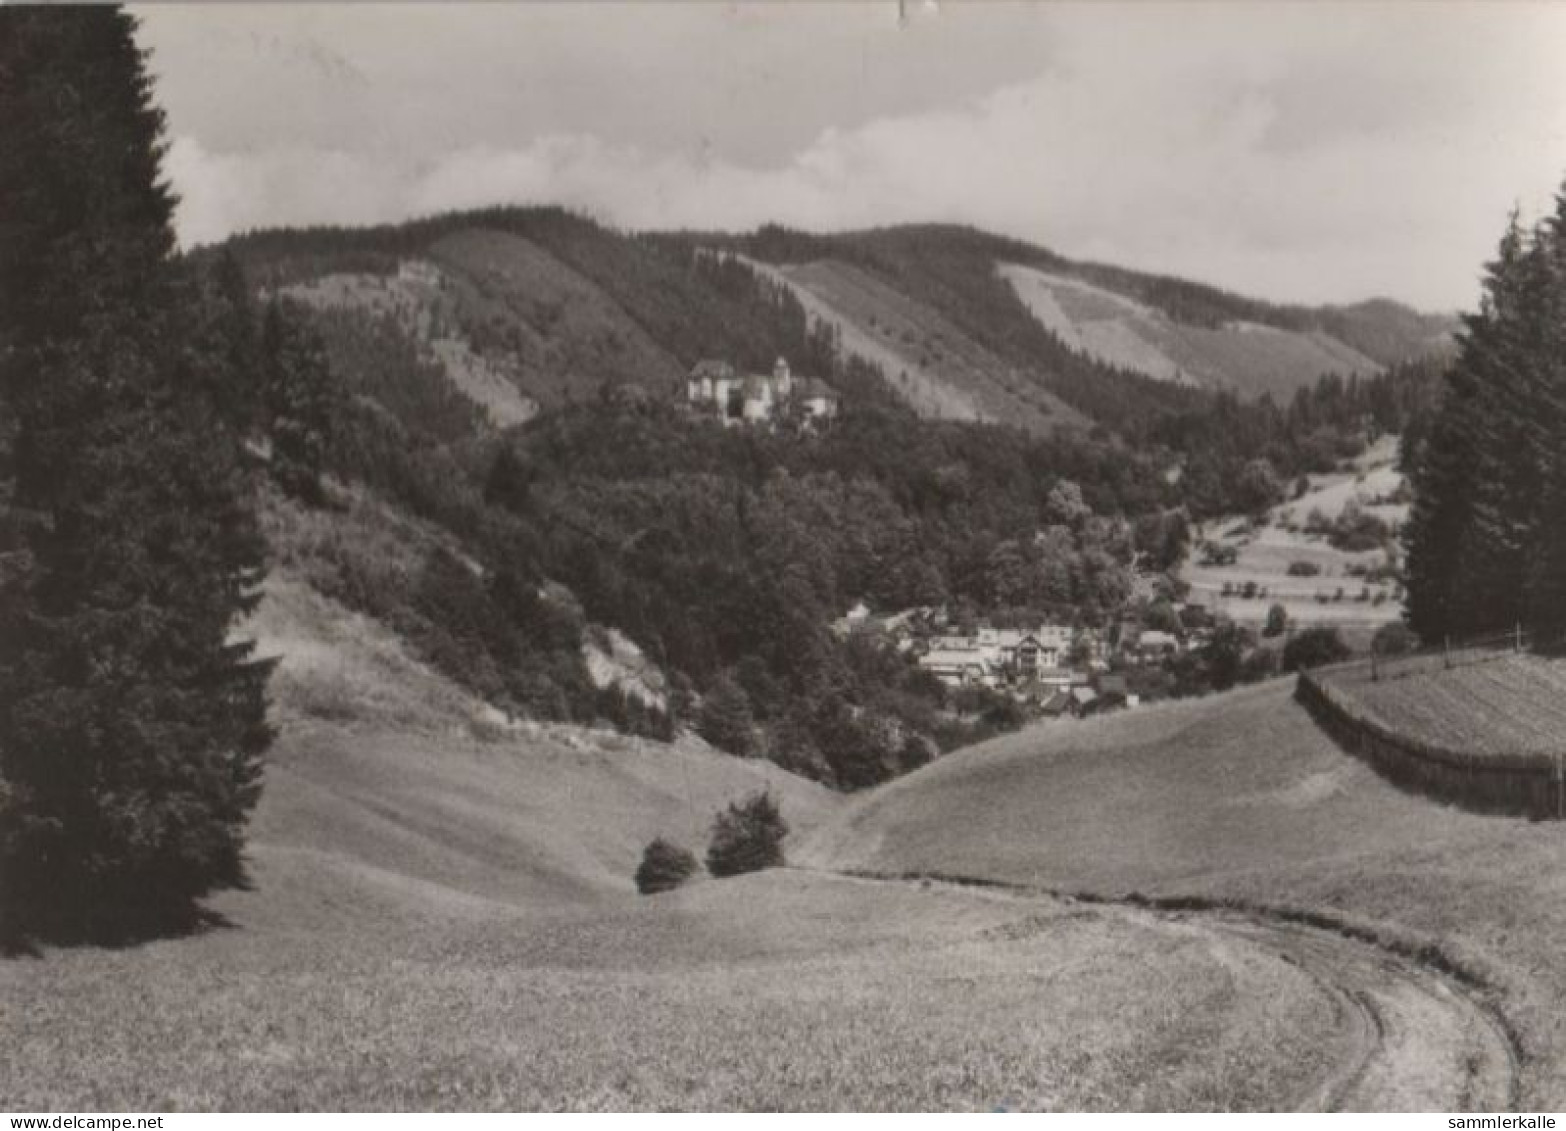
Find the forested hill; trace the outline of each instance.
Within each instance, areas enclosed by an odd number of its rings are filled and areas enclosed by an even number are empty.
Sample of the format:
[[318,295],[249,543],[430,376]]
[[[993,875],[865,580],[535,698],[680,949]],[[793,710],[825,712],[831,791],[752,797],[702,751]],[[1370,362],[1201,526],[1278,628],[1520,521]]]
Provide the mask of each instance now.
[[[783,265],[776,231],[733,243],[681,235],[624,235],[557,209],[500,209],[377,229],[254,233],[192,257],[212,273],[224,324],[263,329],[250,364],[285,426],[272,441],[308,435],[326,473],[323,490],[291,488],[269,517],[274,558],[326,593],[396,629],[422,657],[508,712],[666,734],[676,725],[697,728],[726,750],[761,755],[840,786],[865,786],[1018,720],[1012,701],[948,691],[884,642],[837,634],[831,626],[860,602],[881,613],[944,607],[959,620],[1111,626],[1132,598],[1134,572],[1169,570],[1183,555],[1190,519],[1272,506],[1303,472],[1327,470],[1375,437],[1424,418],[1437,367],[1423,363],[1307,385],[1288,398],[1252,400],[1105,366],[1054,339],[969,237],[921,240],[919,230],[863,236],[868,251]],[[697,359],[723,358],[743,372],[766,371],[778,355],[838,390],[842,409],[830,423],[727,428],[683,405],[685,376]],[[814,269],[867,304],[863,324],[822,317]],[[918,376],[895,366],[919,348],[929,353]]]
[[[943,319],[1080,410],[1110,425],[1142,402],[1179,403],[1167,390],[1151,390],[1139,377],[1253,399],[1269,394],[1280,402],[1328,374],[1366,376],[1410,360],[1450,356],[1459,324],[1455,316],[1423,314],[1384,298],[1325,308],[1272,304],[1187,280],[1067,259],[1041,247],[957,225],[909,225],[822,237],[770,225],[746,236],[689,234],[679,237],[692,245],[726,247],[775,266],[822,315],[865,331],[903,353],[907,364],[924,364],[942,351],[941,334],[917,328]],[[898,307],[915,320],[915,337],[902,343],[897,323]],[[896,295],[889,304],[876,287]]]
[[1247,402],[1268,394],[1279,406],[1326,375],[1366,378],[1402,362],[1450,354],[1455,319],[1415,312],[1387,300],[1320,308],[1273,305],[1188,281],[1064,259],[1043,248],[965,228],[925,224],[822,237],[769,226],[751,234],[626,234],[555,208],[508,208],[447,215],[394,227],[263,231],[229,241],[258,286],[298,298],[342,321],[395,323],[488,415],[503,424],[522,420],[536,408],[592,397],[606,384],[637,384],[660,396],[672,396],[690,365],[709,356],[758,372],[784,354],[799,372],[827,375],[850,358],[880,376],[883,392],[927,418],[1012,424],[1040,435],[1097,426],[1139,443],[1163,417],[1205,409],[1219,393]]

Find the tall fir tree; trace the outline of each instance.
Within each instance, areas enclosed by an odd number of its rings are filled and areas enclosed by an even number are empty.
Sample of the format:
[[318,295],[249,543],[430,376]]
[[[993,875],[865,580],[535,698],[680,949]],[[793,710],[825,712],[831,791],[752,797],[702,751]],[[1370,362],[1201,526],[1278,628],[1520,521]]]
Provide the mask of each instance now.
[[1411,626],[1427,641],[1503,632],[1526,625],[1540,643],[1557,639],[1566,623],[1566,365],[1566,193],[1562,193],[1554,216],[1527,233],[1513,214],[1495,260],[1487,266],[1480,310],[1466,319],[1458,358],[1448,372],[1444,394],[1414,472],[1415,502],[1407,529],[1408,615]]
[[1539,642],[1557,650],[1566,645],[1566,185],[1556,196],[1554,213],[1541,228],[1542,251],[1540,269],[1544,277],[1545,302],[1541,311],[1540,354],[1547,369],[1532,416],[1541,461],[1537,519],[1538,536],[1534,543],[1528,587],[1527,615]]
[[1498,526],[1501,516],[1494,505],[1502,474],[1494,443],[1508,426],[1504,400],[1497,395],[1509,379],[1504,374],[1518,362],[1516,332],[1528,239],[1514,211],[1494,259],[1487,267],[1479,311],[1465,317],[1459,357],[1449,371],[1439,411],[1415,475],[1416,499],[1407,529],[1408,614],[1411,625],[1426,641],[1471,634],[1496,625],[1494,580],[1514,565],[1514,547],[1485,544],[1479,514],[1488,508],[1490,528]]
[[1470,622],[1461,627],[1466,634],[1510,630],[1522,620],[1539,495],[1542,454],[1534,417],[1542,379],[1539,351],[1544,280],[1540,270],[1543,248],[1538,238],[1529,238],[1492,280],[1489,319],[1468,343],[1462,363],[1471,366],[1482,396],[1473,402],[1465,424],[1475,435],[1475,460],[1466,470],[1473,482],[1470,520],[1459,548],[1458,582],[1471,607]]
[[7,541],[0,581],[0,901],[7,929],[91,936],[158,927],[191,914],[197,897],[243,881],[243,827],[260,789],[260,758],[271,737],[265,718],[268,664],[231,636],[237,620],[254,605],[265,557],[236,431],[215,403],[213,372],[229,364],[198,333],[200,293],[174,255],[173,197],[160,175],[162,125],[131,18],[115,8],[0,8],[0,288],[0,414],[10,427],[4,465]]

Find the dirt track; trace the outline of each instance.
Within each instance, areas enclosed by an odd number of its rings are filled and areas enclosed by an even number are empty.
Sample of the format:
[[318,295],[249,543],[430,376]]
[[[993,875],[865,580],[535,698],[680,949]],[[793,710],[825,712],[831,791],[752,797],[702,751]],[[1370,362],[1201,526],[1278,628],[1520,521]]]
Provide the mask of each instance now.
[[[1331,1004],[1335,1023],[1331,1048],[1301,1076],[1293,1090],[1277,1097],[1277,1111],[1496,1111],[1514,1106],[1519,1096],[1519,1062],[1515,1043],[1498,1016],[1463,980],[1365,939],[1257,911],[1162,909],[1121,902],[1091,903],[1097,911],[1156,925],[1174,935],[1200,938],[1220,963],[1266,960],[1285,963],[1305,973]],[[1066,897],[981,882],[1019,898],[1054,902]],[[910,883],[908,878],[858,876],[870,883]]]
[[1216,945],[1259,947],[1307,972],[1334,1001],[1340,1024],[1332,1071],[1324,1078],[1303,1082],[1294,1097],[1280,1097],[1279,1107],[1306,1111],[1429,1110],[1505,1110],[1516,1100],[1518,1067],[1514,1044],[1493,1013],[1455,979],[1377,946],[1318,928],[1246,915],[1215,913],[1180,913],[1185,923],[1212,934]]

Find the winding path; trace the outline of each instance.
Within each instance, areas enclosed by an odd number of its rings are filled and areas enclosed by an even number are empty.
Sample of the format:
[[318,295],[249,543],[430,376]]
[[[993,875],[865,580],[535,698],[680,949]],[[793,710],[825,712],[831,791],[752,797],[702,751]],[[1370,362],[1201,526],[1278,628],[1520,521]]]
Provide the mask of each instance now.
[[[1519,1099],[1519,1059],[1516,1044],[1497,1013],[1460,979],[1373,941],[1258,910],[1161,908],[1140,903],[1093,900],[1093,905],[1126,917],[1200,935],[1219,957],[1260,956],[1291,965],[1307,975],[1332,1004],[1336,1025],[1325,1068],[1298,1082],[1291,1094],[1278,1096],[1277,1109],[1305,1111],[1490,1111],[1510,1109]],[[855,878],[874,883],[936,882],[995,889],[1022,899],[1056,902],[1069,896],[1030,888],[950,877],[938,880],[856,874]]]
[[1338,1045],[1325,1078],[1303,1082],[1297,1094],[1280,1100],[1280,1106],[1305,1111],[1429,1111],[1504,1110],[1516,1102],[1519,1066],[1515,1045],[1495,1014],[1458,980],[1377,945],[1322,929],[1256,915],[1225,912],[1180,913],[1218,938],[1264,950],[1306,972],[1335,1003],[1339,1020]]

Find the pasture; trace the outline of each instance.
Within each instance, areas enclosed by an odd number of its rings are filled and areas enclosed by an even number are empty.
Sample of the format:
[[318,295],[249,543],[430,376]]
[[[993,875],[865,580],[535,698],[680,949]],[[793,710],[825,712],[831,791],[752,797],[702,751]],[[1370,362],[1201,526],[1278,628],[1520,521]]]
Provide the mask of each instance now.
[[1413,948],[1431,947],[1482,974],[1522,1041],[1524,1103],[1547,1108],[1566,1102],[1566,1029],[1558,1005],[1566,996],[1566,970],[1558,960],[1558,941],[1566,931],[1566,825],[1470,814],[1403,793],[1334,745],[1292,698],[1292,680],[1278,680],[1218,696],[1167,704],[1082,723],[1038,727],[957,752],[862,799],[811,838],[806,856],[818,866],[898,873],[939,872],[1098,894],[1191,897],[1305,911],[1359,927]]
[[217,923],[201,933],[116,949],[53,949],[0,959],[1,1095],[18,1110],[705,1108],[901,1109],[1263,1107],[1282,1095],[1307,1104],[1335,1049],[1335,999],[1279,954],[1152,913],[932,885],[886,884],[797,870],[704,881],[656,898],[636,896],[630,880],[642,845],[659,834],[701,849],[710,816],[728,800],[770,787],[801,843],[842,808],[845,799],[769,765],[720,755],[691,740],[670,746],[571,728],[506,723],[422,665],[375,623],[341,610],[285,571],[274,577],[255,625],[265,652],[284,657],[274,688],[281,730],[252,834],[253,889],[213,900]]
[[[1523,1097],[1543,1107],[1563,1096],[1553,940],[1566,925],[1566,890],[1557,828],[1458,815],[1396,793],[1325,740],[1277,682],[1226,696],[1016,734],[961,753],[854,802],[764,763],[723,756],[690,739],[671,746],[572,728],[507,723],[409,656],[397,638],[326,600],[284,569],[252,626],[282,665],[274,687],[281,730],[252,837],[254,889],[213,900],[216,923],[201,933],[116,949],[55,949],[0,959],[1,1093],[18,1109],[1202,1109],[1507,1106],[1515,1073],[1510,1043],[1484,1012],[1492,995],[1523,1035]],[[700,848],[713,812],[762,786],[781,799],[795,867],[638,897],[630,881],[641,846],[657,834]],[[1111,896],[1139,892],[1300,906],[1370,925],[1361,939],[1272,922],[931,882],[881,881],[826,869],[962,874]],[[1493,987],[1477,996],[1362,938],[1436,943]]]
[[[1352,638],[1368,637],[1374,629],[1401,617],[1401,595],[1395,581],[1366,579],[1356,573],[1387,564],[1388,556],[1382,548],[1355,552],[1335,547],[1325,536],[1304,531],[1313,511],[1335,520],[1351,503],[1396,529],[1407,519],[1407,504],[1384,501],[1396,495],[1404,479],[1396,468],[1396,437],[1384,437],[1358,458],[1336,472],[1309,476],[1309,489],[1299,496],[1272,508],[1259,525],[1231,517],[1198,526],[1193,545],[1208,541],[1234,549],[1236,557],[1232,565],[1203,564],[1196,548],[1180,574],[1191,587],[1190,600],[1226,614],[1240,624],[1255,627],[1265,623],[1271,605],[1283,605],[1291,622],[1302,627],[1330,624]],[[1289,573],[1294,563],[1305,563],[1317,572],[1303,577]]]
[[1450,668],[1439,654],[1384,662],[1378,680],[1367,665],[1353,665],[1323,673],[1322,680],[1358,716],[1421,743],[1485,758],[1527,757],[1550,758],[1566,753],[1566,660],[1523,652],[1459,652],[1452,656]]

